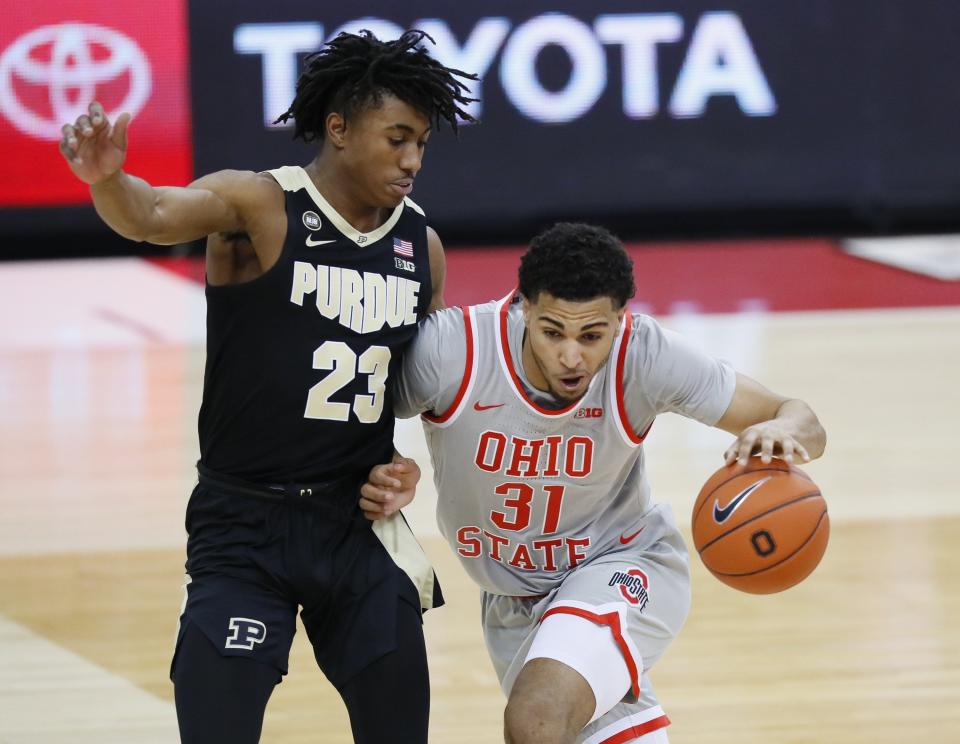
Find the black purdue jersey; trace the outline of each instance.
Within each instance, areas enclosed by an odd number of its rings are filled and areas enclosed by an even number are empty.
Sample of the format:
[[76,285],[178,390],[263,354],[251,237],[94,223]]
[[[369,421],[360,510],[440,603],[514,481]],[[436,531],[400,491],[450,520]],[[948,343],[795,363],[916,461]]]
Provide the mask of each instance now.
[[401,355],[431,303],[432,290],[424,213],[406,198],[381,227],[365,235],[352,228],[324,199],[302,167],[283,167],[270,172],[285,191],[287,234],[278,262],[261,277],[240,285],[207,286],[207,357],[199,425],[201,464],[214,471],[256,482],[312,482],[368,468],[392,458],[394,425],[391,377],[396,373]]

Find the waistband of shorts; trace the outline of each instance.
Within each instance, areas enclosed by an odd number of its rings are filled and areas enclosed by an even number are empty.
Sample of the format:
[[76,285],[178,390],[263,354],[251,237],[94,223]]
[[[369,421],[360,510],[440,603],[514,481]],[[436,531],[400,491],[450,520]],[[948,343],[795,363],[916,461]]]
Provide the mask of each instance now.
[[307,483],[256,483],[213,471],[197,462],[198,480],[202,486],[232,495],[321,510],[344,521],[368,522],[359,507],[360,494],[359,489],[363,482],[362,474],[352,472],[330,480]]

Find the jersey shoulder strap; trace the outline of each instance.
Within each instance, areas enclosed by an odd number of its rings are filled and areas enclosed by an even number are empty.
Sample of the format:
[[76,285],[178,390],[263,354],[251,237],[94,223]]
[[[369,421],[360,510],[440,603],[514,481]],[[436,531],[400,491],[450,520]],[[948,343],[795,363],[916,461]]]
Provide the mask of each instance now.
[[638,433],[630,422],[624,396],[624,373],[628,352],[631,347],[630,343],[633,336],[633,315],[627,310],[624,314],[620,333],[611,351],[611,360],[617,360],[614,369],[615,383],[610,386],[611,396],[611,408],[617,413],[614,417],[619,432],[626,442],[634,447],[642,444],[652,426],[652,422],[643,432]]
[[294,192],[306,188],[306,182],[309,178],[303,168],[296,166],[283,166],[267,171],[285,191]]
[[425,217],[425,212],[418,204],[408,197],[404,197],[404,203],[409,207],[422,216]]
[[476,308],[472,306],[465,308],[461,306],[459,309],[462,314],[465,330],[466,352],[463,375],[461,382],[453,401],[446,410],[438,414],[422,413],[423,419],[438,427],[443,428],[452,425],[459,416],[470,396],[476,379],[478,339],[476,313]]

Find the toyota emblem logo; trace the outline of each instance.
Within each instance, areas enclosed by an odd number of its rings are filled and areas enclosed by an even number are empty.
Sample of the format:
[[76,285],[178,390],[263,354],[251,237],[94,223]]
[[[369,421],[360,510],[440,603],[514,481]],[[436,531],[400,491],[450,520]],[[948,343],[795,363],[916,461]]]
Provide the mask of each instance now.
[[[132,39],[113,29],[97,25],[81,23],[64,23],[35,29],[19,37],[0,56],[0,111],[17,130],[34,137],[54,141],[60,138],[62,125],[73,121],[81,114],[86,113],[89,102],[96,100],[98,86],[109,84],[127,73],[130,84],[122,101],[106,115],[111,118],[125,110],[135,116],[143,108],[151,93],[151,74],[149,62],[141,49]],[[49,105],[38,108],[36,98],[26,102],[18,93],[18,80],[21,91],[25,83],[45,90]]]

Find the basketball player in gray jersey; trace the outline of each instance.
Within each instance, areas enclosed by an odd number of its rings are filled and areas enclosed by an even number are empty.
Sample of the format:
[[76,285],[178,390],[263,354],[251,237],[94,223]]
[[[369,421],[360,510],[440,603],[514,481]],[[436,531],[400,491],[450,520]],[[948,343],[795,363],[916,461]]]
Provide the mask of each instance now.
[[[487,305],[440,311],[423,320],[398,381],[396,411],[401,417],[422,413],[439,495],[439,527],[471,577],[481,586],[483,626],[487,648],[506,695],[505,738],[513,743],[664,744],[669,721],[654,694],[646,673],[682,627],[689,605],[688,554],[669,507],[651,501],[642,445],[658,413],[675,412],[737,435],[725,455],[728,462],[758,454],[806,461],[823,453],[826,434],[806,403],[776,395],[723,362],[707,356],[651,318],[631,315],[625,304],[634,293],[632,263],[618,240],[605,229],[561,223],[536,238],[520,263],[519,292]],[[363,508],[373,517],[395,479],[377,467],[363,489]]]

